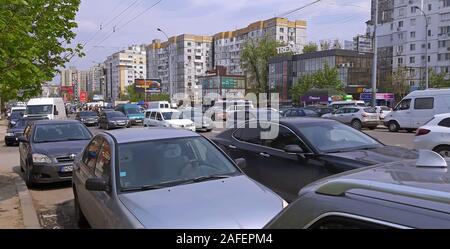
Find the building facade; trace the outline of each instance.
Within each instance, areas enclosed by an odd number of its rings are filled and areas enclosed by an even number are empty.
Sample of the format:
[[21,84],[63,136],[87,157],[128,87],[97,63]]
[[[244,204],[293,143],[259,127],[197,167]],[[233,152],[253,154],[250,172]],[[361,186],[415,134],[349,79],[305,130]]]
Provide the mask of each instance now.
[[100,95],[105,96],[106,91],[105,90],[105,76],[104,72],[105,68],[103,64],[100,63],[95,65],[89,69],[88,84],[88,92],[93,95]]
[[210,100],[215,100],[227,98],[228,99],[242,99],[245,97],[247,88],[246,77],[241,75],[232,75],[227,73],[226,68],[220,66],[215,69],[208,71],[206,75],[199,77],[199,86],[201,86],[203,100],[207,101]]
[[368,34],[364,34],[366,35],[358,35],[354,37],[352,41],[345,41],[344,44],[344,48],[348,50],[353,50],[364,53],[373,53],[373,38]]
[[104,72],[105,76],[105,99],[111,101],[119,100],[122,96],[126,94],[126,88],[134,83],[136,79],[144,79],[146,75],[146,51],[144,45],[133,45],[127,49],[113,54],[107,58],[105,62],[103,63],[105,68]]
[[252,40],[257,41],[264,37],[278,41],[286,45],[289,45],[295,48],[298,52],[302,52],[303,48],[306,43],[306,30],[307,26],[306,21],[299,20],[295,21],[290,21],[284,18],[273,18],[263,21],[259,21],[251,24],[244,28],[233,31],[221,32],[214,35],[214,66],[224,66],[230,74],[237,75],[243,75],[244,73],[241,67],[241,62],[240,60],[241,52],[244,47],[245,43]]
[[373,55],[372,53],[361,53],[357,51],[340,49],[321,51],[291,56],[282,56],[271,59],[269,63],[269,85],[273,92],[279,92],[281,104],[292,102],[292,96],[290,91],[293,86],[302,76],[311,74],[323,69],[327,65],[338,70],[340,80],[344,84],[346,93],[353,95],[355,99],[359,99],[359,94],[362,93],[364,88],[370,88],[371,84],[371,70]]
[[165,43],[155,39],[151,44],[147,46],[147,78],[158,78],[162,80],[162,92],[171,94],[172,97],[179,94],[184,95],[194,96],[198,88],[198,77],[205,74],[207,70],[213,67],[213,37],[209,36],[202,36],[196,35],[185,34],[170,38]]
[[[379,79],[378,83],[382,88],[388,80],[386,77],[400,68],[404,68],[407,72],[406,79],[412,90],[419,88],[423,88],[425,84],[425,71],[427,60],[429,68],[438,73],[446,73],[450,78],[450,0],[378,0],[378,18],[376,34],[377,38],[377,47],[379,55],[378,63],[379,67],[378,71]],[[370,28],[373,32],[373,26],[375,14],[375,5],[376,1],[372,0],[372,20]]]

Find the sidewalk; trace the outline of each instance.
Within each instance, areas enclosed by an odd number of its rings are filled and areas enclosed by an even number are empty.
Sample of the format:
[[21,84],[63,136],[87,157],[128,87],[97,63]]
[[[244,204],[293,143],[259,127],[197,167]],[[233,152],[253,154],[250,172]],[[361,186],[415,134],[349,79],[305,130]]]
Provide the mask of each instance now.
[[12,166],[14,165],[8,165],[10,150],[4,147],[4,138],[7,128],[6,120],[0,120],[0,229],[20,229],[27,228],[36,229],[40,227],[36,212],[34,208],[31,196],[22,178],[18,174],[13,171]]

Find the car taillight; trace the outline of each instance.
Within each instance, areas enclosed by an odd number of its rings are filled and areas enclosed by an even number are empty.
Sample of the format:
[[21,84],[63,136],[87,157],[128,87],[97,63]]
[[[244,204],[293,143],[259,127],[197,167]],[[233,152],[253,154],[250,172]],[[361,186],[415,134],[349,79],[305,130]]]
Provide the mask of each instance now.
[[427,129],[421,129],[417,130],[416,136],[420,136],[425,135],[430,133],[431,131]]

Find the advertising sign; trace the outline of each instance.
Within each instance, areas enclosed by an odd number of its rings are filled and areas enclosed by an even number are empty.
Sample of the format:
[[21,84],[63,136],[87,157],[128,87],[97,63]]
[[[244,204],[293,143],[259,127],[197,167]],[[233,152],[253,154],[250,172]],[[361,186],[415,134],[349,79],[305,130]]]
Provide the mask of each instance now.
[[86,91],[80,91],[80,99],[79,97],[80,102],[85,103],[88,101],[88,95]]
[[136,79],[135,82],[135,91],[138,93],[142,93],[146,92],[152,94],[159,94],[162,92],[161,89],[161,80],[159,79],[145,79],[147,80],[141,79]]
[[[378,101],[379,100],[386,100],[390,101],[391,100],[395,100],[395,95],[392,93],[377,93],[376,97]],[[363,93],[360,95],[360,99],[366,101],[371,101],[372,99],[372,93]]]

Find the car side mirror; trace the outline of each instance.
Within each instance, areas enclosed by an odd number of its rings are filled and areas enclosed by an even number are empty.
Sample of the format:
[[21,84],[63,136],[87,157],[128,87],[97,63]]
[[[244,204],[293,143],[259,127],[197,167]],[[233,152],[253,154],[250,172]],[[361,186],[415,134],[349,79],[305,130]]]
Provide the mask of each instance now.
[[304,150],[298,145],[287,145],[284,149],[286,153],[293,154],[300,154],[304,153]]
[[235,159],[235,162],[240,169],[245,169],[246,167],[246,159],[242,158],[238,158],[240,159]]
[[98,192],[109,191],[109,187],[105,179],[101,178],[90,178],[88,179],[87,179],[85,184],[85,188],[90,191],[94,191]]
[[28,143],[29,141],[25,138],[27,137],[22,136],[20,137],[19,137],[18,141],[21,143]]

